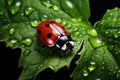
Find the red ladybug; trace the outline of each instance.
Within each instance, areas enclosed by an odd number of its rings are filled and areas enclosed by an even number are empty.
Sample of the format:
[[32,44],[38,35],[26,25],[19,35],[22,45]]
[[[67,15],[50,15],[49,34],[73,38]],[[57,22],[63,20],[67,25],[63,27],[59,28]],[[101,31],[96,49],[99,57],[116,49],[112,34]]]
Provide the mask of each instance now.
[[45,45],[49,47],[56,47],[63,50],[64,51],[71,51],[73,49],[74,45],[72,38],[71,38],[69,33],[62,25],[57,22],[49,20],[45,21],[40,24],[39,25],[37,29],[37,36],[40,41],[41,42]]

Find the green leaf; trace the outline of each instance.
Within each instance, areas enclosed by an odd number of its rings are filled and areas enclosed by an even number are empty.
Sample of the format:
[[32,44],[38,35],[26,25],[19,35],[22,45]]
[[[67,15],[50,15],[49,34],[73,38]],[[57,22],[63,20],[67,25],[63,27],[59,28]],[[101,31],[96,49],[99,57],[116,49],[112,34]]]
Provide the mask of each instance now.
[[[22,67],[22,72],[19,78],[19,80],[26,80],[35,79],[35,78],[38,74],[38,73],[47,68],[51,68],[52,70],[56,72],[57,71],[61,68],[65,66],[69,67],[70,64],[72,59],[73,59],[80,47],[83,40],[82,38],[86,33],[86,29],[92,27],[83,21],[84,20],[88,20],[89,14],[85,15],[88,17],[81,15],[80,11],[76,10],[72,12],[69,14],[65,12],[64,12],[63,8],[68,10],[69,9],[70,9],[68,5],[66,5],[67,7],[65,8],[61,3],[63,2],[60,0],[50,0],[52,1],[46,0],[33,0],[35,1],[29,0],[1,0],[0,3],[0,41],[2,41],[6,42],[6,45],[13,48],[19,47],[22,51],[19,61],[19,67]],[[36,37],[36,29],[39,23],[45,20],[53,20],[57,21],[67,28],[69,32],[70,32],[73,39],[77,41],[75,41],[75,46],[73,51],[69,53],[66,53],[62,51],[55,48],[51,49],[47,47],[45,48],[40,48],[42,45],[38,40]],[[87,7],[88,6],[88,2],[85,0],[84,5],[85,3]],[[73,13],[78,14],[79,12],[79,16],[77,15],[71,16]],[[88,8],[86,8],[86,11],[89,12]],[[81,1],[76,1],[79,3],[82,1],[80,0]],[[73,3],[72,3],[72,4],[76,5]],[[73,8],[76,9],[76,7]]]
[[120,61],[119,63],[120,57],[120,44],[119,46],[120,42],[120,9],[118,8],[114,8],[116,9],[109,10],[105,13],[101,21],[97,23],[96,27],[98,32],[99,32],[99,33],[103,38],[106,43],[108,49],[109,49],[118,65],[120,66]]
[[101,21],[96,22],[94,26],[94,29],[88,29],[87,32],[88,33],[88,37],[83,38],[84,43],[82,51],[79,53],[78,54],[80,55],[80,59],[76,62],[77,66],[71,76],[75,80],[109,80],[119,80],[120,78],[120,49],[119,51],[120,47],[119,45],[120,37],[119,33],[120,27],[120,23],[119,25],[120,19],[120,9],[116,8],[115,9],[109,10],[105,13]]

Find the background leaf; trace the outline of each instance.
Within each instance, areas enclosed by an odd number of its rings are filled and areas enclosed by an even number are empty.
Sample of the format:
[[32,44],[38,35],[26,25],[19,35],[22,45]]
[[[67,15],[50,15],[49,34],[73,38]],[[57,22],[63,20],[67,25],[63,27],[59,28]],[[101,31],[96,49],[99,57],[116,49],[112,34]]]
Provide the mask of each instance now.
[[120,19],[119,12],[120,10],[118,8],[114,8],[116,9],[109,10],[106,12],[101,21],[96,22],[94,26],[94,28],[96,28],[96,30],[94,29],[88,29],[87,32],[89,36],[86,38],[84,40],[83,50],[79,53],[81,57],[79,60],[79,61],[76,62],[77,66],[72,75],[70,76],[75,80],[81,79],[82,80],[112,80],[119,80],[120,78],[120,69],[119,60],[120,58],[119,53],[119,49],[120,47],[118,46],[119,44],[119,25],[120,27],[119,20],[120,22],[119,17]]
[[116,9],[109,10],[105,13],[101,21],[97,23],[99,24],[96,25],[96,27],[99,33],[103,38],[106,43],[108,49],[109,49],[118,65],[120,65],[120,61],[119,63],[120,57],[119,59],[120,55],[119,52],[120,52],[119,48],[120,48],[119,44],[120,42],[120,16],[119,12],[120,14],[120,9],[118,8],[114,8]]

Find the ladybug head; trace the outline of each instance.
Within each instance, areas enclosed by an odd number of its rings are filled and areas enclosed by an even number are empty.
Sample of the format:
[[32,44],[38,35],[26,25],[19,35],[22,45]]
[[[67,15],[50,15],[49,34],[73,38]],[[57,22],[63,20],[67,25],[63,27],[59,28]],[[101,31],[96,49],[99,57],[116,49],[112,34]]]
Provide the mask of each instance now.
[[71,51],[73,49],[74,45],[73,41],[70,36],[66,35],[61,35],[59,39],[56,44],[56,47],[59,48],[64,51]]
[[71,51],[73,49],[74,45],[73,41],[68,41],[60,48],[64,51]]

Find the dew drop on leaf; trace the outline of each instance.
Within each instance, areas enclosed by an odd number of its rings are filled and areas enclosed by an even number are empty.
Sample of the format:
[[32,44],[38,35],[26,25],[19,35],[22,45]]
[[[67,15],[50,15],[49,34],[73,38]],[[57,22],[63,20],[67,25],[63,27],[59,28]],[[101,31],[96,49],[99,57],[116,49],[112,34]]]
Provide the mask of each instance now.
[[48,18],[48,15],[44,14],[43,16],[44,18]]
[[15,39],[11,39],[11,40],[7,42],[7,46],[11,47],[15,46],[15,45],[18,41],[18,39],[14,38]]
[[117,78],[120,78],[120,70],[118,70],[117,73]]
[[21,44],[27,46],[28,47],[32,44],[33,40],[29,38],[25,38],[27,39],[23,39],[21,42]]
[[106,31],[105,34],[108,34],[109,32],[110,31]]
[[58,6],[56,5],[54,5],[53,8],[54,11],[59,11],[60,10]]
[[120,31],[116,31],[115,33],[114,31],[114,37],[116,38],[120,37]]
[[8,1],[8,5],[11,5],[13,1],[14,0],[6,0]]
[[88,68],[90,72],[96,69],[96,62],[91,61],[89,66],[88,67]]
[[77,37],[81,37],[79,36],[81,35],[79,31],[76,32],[75,31],[73,35]]
[[94,29],[89,29],[88,28],[87,33],[92,36],[97,36],[97,31]]
[[3,9],[0,9],[0,15],[3,15],[4,14]]
[[44,6],[49,8],[53,6],[50,2],[51,1],[42,1],[42,3]]
[[78,28],[74,27],[73,30],[74,32],[78,31]]
[[29,16],[34,10],[34,8],[29,6],[29,7],[26,8],[25,11],[26,16]]
[[22,2],[20,0],[18,1],[17,1],[13,4],[10,6],[10,11],[12,15],[14,15],[20,10]]
[[66,4],[71,8],[73,8],[73,6],[72,2],[71,2],[68,0],[66,0]]
[[[62,21],[61,23],[64,27],[67,23],[66,21]],[[67,28],[67,26],[70,27],[72,25],[70,24],[66,26]]]
[[31,52],[30,50],[26,49],[23,53],[24,56],[28,56]]
[[9,32],[10,35],[12,35],[15,31],[14,27],[13,29],[12,27]]
[[87,70],[83,70],[83,76],[86,77],[89,75],[88,71]]
[[104,45],[104,43],[101,38],[93,37],[92,37],[88,40],[90,40],[90,42],[94,48],[97,48]]
[[105,69],[105,67],[103,66],[100,68]]
[[21,16],[24,16],[24,13],[22,11]]
[[31,26],[34,28],[38,27],[38,26],[40,23],[40,21],[36,20],[34,20],[30,22]]
[[108,14],[111,16],[113,16],[113,13]]
[[61,18],[58,18],[54,20],[58,22],[61,23],[62,21],[62,19]]
[[40,66],[40,68],[44,66],[42,63]]
[[71,23],[70,25],[69,23],[67,26],[66,24],[66,28],[71,29],[72,27]]
[[102,62],[103,66],[105,63],[106,62]]

